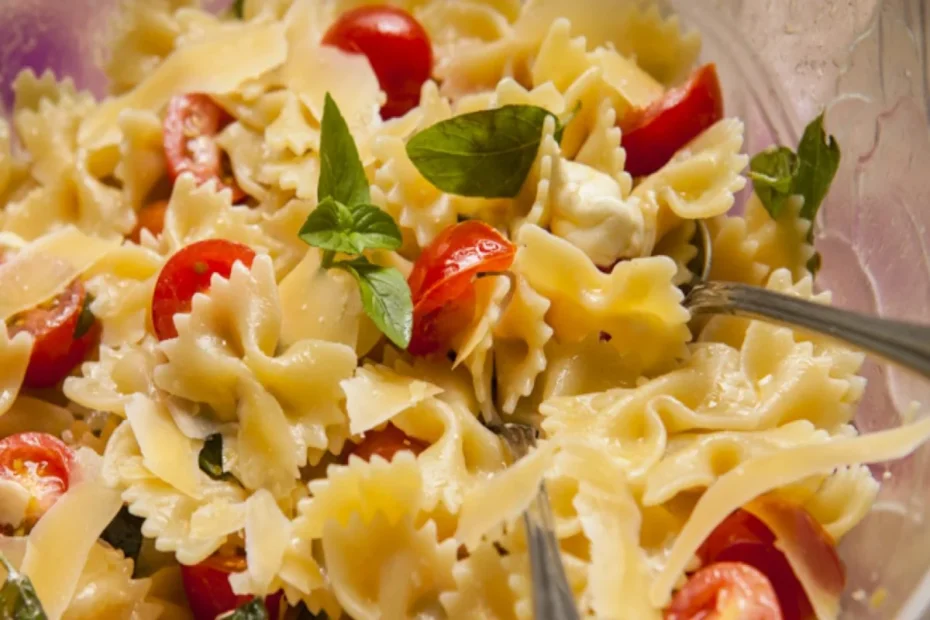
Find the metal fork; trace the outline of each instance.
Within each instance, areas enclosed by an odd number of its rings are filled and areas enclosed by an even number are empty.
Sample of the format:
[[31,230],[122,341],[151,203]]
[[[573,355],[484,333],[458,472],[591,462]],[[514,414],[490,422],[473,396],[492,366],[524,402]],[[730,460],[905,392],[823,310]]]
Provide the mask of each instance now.
[[[545,483],[542,481],[534,501],[523,514],[531,566],[532,592],[535,620],[575,620],[579,618],[573,595],[568,583],[554,530],[554,523]],[[505,440],[514,460],[521,458],[536,444],[537,430],[529,425],[517,423],[488,425],[493,430]]]

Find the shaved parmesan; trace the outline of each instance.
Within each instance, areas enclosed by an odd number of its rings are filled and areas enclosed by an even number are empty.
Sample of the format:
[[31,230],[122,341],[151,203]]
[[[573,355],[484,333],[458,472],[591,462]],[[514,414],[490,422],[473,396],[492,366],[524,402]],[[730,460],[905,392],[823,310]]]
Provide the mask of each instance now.
[[34,339],[28,332],[21,332],[9,339],[5,325],[0,324],[0,417],[12,408],[15,403],[29,362]]
[[247,562],[247,572],[231,575],[230,581],[235,592],[265,595],[270,593],[271,582],[282,566],[285,551],[290,541],[291,533],[291,523],[279,508],[270,492],[261,488],[249,498],[246,505],[245,539]]
[[655,606],[663,607],[669,602],[673,587],[702,543],[726,516],[764,493],[843,466],[889,461],[907,456],[930,436],[930,416],[917,422],[894,429],[858,437],[844,438],[825,444],[809,445],[789,448],[748,461],[736,467],[722,477],[702,495],[670,551],[665,567],[652,584],[649,597]]
[[256,78],[282,64],[287,55],[284,27],[279,23],[259,22],[244,22],[241,26],[218,29],[203,39],[175,51],[132,91],[102,104],[83,121],[78,134],[79,143],[85,147],[94,149],[118,143],[120,136],[118,117],[123,110],[132,109],[157,111],[166,104],[172,96],[189,92],[228,93],[247,80]]
[[193,441],[184,435],[175,424],[167,408],[154,402],[141,394],[135,394],[125,407],[126,415],[143,456],[143,465],[156,476],[182,492],[194,498],[201,497],[199,480],[200,474],[197,458],[198,452]]
[[31,580],[49,620],[58,620],[66,609],[74,593],[88,556],[103,531],[120,509],[122,502],[118,491],[107,487],[99,475],[102,459],[90,449],[82,448],[76,454],[76,481],[40,520],[29,535],[21,569]]
[[0,265],[0,290],[4,291],[0,299],[0,321],[4,321],[14,315],[42,304],[61,292],[77,277],[119,246],[118,242],[87,235],[74,227],[67,227],[42,237],[28,245],[9,261]]
[[350,423],[350,433],[357,434],[368,431],[386,422],[399,413],[417,404],[442,392],[441,388],[430,383],[398,374],[386,367],[374,364],[367,364],[357,369],[353,379],[344,380],[340,384],[346,396],[346,407]]

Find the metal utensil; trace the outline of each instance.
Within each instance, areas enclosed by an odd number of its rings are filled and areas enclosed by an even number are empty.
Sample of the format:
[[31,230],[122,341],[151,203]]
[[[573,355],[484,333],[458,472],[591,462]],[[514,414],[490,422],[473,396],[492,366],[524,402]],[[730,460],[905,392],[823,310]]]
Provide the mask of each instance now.
[[[540,486],[534,502],[523,514],[531,566],[532,591],[535,620],[575,620],[579,618],[573,595],[568,583],[554,531],[554,522],[544,481]],[[489,424],[489,428],[505,439],[514,460],[522,458],[536,442],[537,430],[528,425],[517,423]]]
[[930,326],[879,318],[856,312],[828,306],[754,286],[738,283],[708,281],[712,262],[712,247],[709,230],[703,221],[698,220],[696,238],[699,244],[700,273],[696,275],[683,303],[693,314],[725,314],[772,321],[818,333],[856,347],[930,378]]

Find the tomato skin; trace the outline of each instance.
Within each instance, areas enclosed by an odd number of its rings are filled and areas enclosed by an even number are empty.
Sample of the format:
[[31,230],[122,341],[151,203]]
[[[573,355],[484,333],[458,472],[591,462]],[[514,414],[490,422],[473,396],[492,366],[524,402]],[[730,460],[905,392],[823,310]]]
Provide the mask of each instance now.
[[209,239],[194,243],[181,249],[166,262],[159,275],[154,288],[152,304],[152,323],[157,337],[161,340],[177,337],[177,333],[173,320],[174,314],[190,312],[193,294],[208,290],[212,274],[218,274],[225,278],[229,278],[234,262],[239,261],[249,268],[255,257],[254,251],[246,245],[224,239]]
[[620,123],[622,132],[621,144],[627,153],[626,170],[633,176],[648,175],[662,168],[676,152],[712,125],[723,118],[723,98],[715,65],[711,63],[698,68],[685,84],[669,91],[660,99],[644,109],[631,111]]
[[415,263],[408,279],[414,306],[414,325],[412,338],[408,350],[415,355],[424,355],[441,350],[455,333],[470,321],[474,306],[474,277],[480,273],[509,270],[516,252],[516,247],[491,226],[476,220],[468,220],[445,229],[423,251]]
[[214,138],[231,120],[224,110],[207,95],[199,93],[174,96],[169,102],[163,126],[163,143],[169,176],[174,181],[185,172],[191,173],[199,185],[215,178],[220,189],[229,187],[233,193],[233,202],[237,202],[243,198],[244,194],[231,178],[223,179],[223,153]]
[[[251,600],[254,596],[234,594],[228,580],[229,575],[234,572],[243,572],[246,568],[246,559],[240,556],[223,556],[215,555],[196,565],[181,565],[181,577],[188,603],[195,620],[214,620],[219,615],[235,609]],[[278,592],[265,598],[264,602],[270,619],[278,618],[283,594]]]
[[137,214],[137,224],[130,234],[129,239],[133,242],[138,244],[140,241],[142,229],[148,230],[153,236],[158,237],[161,233],[164,227],[165,214],[169,204],[168,200],[161,200],[145,206]]
[[16,481],[30,491],[35,501],[35,510],[30,519],[33,522],[39,518],[68,490],[74,461],[74,452],[59,439],[50,434],[38,432],[27,432],[8,436],[0,441],[0,478]]
[[719,525],[698,550],[697,554],[705,565],[721,562],[736,562],[751,566],[765,575],[775,592],[784,620],[806,620],[814,617],[813,610],[800,582],[795,575],[784,553],[774,546],[775,537],[762,521],[747,511],[740,509],[733,513]]
[[399,8],[390,6],[362,6],[344,13],[334,22],[323,36],[322,43],[350,53],[360,53],[367,57],[378,79],[381,89],[387,94],[387,101],[381,109],[381,114],[384,120],[400,116],[419,104],[420,90],[423,83],[430,78],[433,61],[431,42],[425,30],[409,13]]
[[379,456],[390,462],[396,453],[405,450],[410,451],[417,455],[427,448],[428,444],[410,437],[392,424],[388,424],[384,429],[368,431],[361,442],[351,447],[346,456],[346,462],[349,455],[355,455],[369,462],[373,456]]
[[27,311],[13,318],[9,326],[10,337],[24,331],[34,336],[34,343],[23,384],[31,388],[47,388],[57,384],[85,359],[88,353],[98,341],[101,329],[99,321],[95,320],[89,330],[76,340],[74,336],[87,294],[83,283],[76,279],[50,303]]
[[701,569],[691,577],[682,589],[678,591],[664,614],[664,620],[711,620],[735,618],[742,620],[782,620],[782,615],[773,589],[764,574],[749,566],[738,562],[725,562],[711,564]]

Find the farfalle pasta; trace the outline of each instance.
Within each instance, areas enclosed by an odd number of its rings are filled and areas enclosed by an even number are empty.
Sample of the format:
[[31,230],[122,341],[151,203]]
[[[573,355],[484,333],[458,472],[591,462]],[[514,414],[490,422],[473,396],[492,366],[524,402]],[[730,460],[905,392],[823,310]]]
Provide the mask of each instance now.
[[[843,574],[834,546],[869,514],[881,488],[867,464],[905,456],[930,435],[926,419],[882,433],[860,435],[852,422],[865,389],[863,354],[816,335],[748,318],[691,316],[683,294],[700,270],[701,224],[710,230],[711,276],[825,304],[831,295],[816,286],[812,223],[822,197],[793,179],[795,160],[818,148],[817,172],[831,179],[840,153],[815,120],[798,149],[744,153],[744,121],[726,116],[714,65],[696,68],[701,37],[652,2],[619,1],[606,13],[598,0],[412,0],[381,5],[353,0],[246,0],[217,15],[184,0],[124,0],[104,63],[111,94],[99,100],[64,76],[27,70],[15,80],[11,118],[0,122],[0,550],[10,585],[20,573],[34,585],[34,600],[51,620],[243,617],[263,607],[270,617],[532,619],[533,571],[522,517],[545,487],[569,588],[581,618],[661,618],[693,595],[698,572],[718,565],[719,542],[741,524],[794,575],[800,599],[774,605],[809,605],[820,620],[837,618]],[[541,435],[519,459],[498,433],[507,423],[534,425]],[[819,577],[798,541],[808,541],[830,569]],[[357,26],[383,20],[393,26],[356,41]],[[766,565],[745,565],[760,583],[771,585]],[[763,594],[738,592],[734,604],[753,606]],[[740,205],[748,167],[757,192]]]

